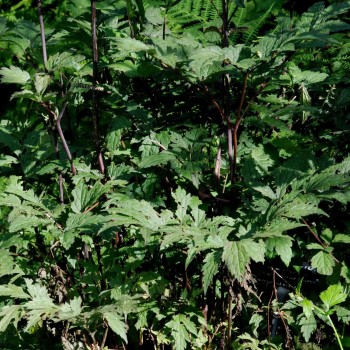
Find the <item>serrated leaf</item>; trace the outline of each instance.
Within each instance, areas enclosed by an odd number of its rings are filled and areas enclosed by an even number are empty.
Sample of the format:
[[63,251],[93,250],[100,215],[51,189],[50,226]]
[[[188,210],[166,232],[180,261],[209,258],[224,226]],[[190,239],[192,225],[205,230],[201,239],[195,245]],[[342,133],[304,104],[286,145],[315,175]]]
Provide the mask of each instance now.
[[141,52],[143,51],[148,52],[152,52],[154,51],[154,47],[147,45],[141,41],[135,39],[129,38],[116,38],[118,39],[114,39],[116,43],[119,50],[124,51],[129,53],[134,52]]
[[256,234],[255,237],[267,237],[280,236],[284,233],[295,228],[299,227],[304,226],[303,224],[293,221],[291,221],[286,218],[282,217],[278,217],[265,225],[262,231]]
[[166,164],[168,162],[172,160],[175,160],[176,158],[174,154],[168,151],[163,151],[158,154],[154,154],[144,159],[138,164],[140,168],[148,168],[154,166]]
[[246,268],[250,260],[250,254],[246,250],[240,241],[233,241],[227,243],[224,248],[222,256],[222,259],[226,265],[233,277],[240,281],[242,277],[246,270]]
[[269,168],[274,164],[274,162],[270,156],[265,152],[264,148],[261,144],[260,146],[253,149],[251,155],[256,165],[256,169],[260,172],[267,173]]
[[286,204],[281,211],[281,215],[286,216],[284,217],[299,219],[306,216],[314,214],[318,214],[328,216],[323,210],[319,208],[313,203],[307,203],[299,199],[296,199],[291,202]]
[[334,268],[335,264],[334,260],[330,254],[323,251],[319,251],[316,255],[312,257],[311,262],[313,268],[316,268],[318,273],[325,275],[331,275],[333,271],[333,266]]
[[273,200],[278,198],[277,197],[277,196],[269,186],[254,186],[253,189],[259,192],[265,197],[267,197]]
[[344,293],[343,288],[340,284],[336,284],[330,286],[324,291],[320,293],[320,298],[326,307],[327,312],[331,307],[332,307],[345,301],[348,295]]
[[293,253],[291,248],[292,246],[292,238],[290,237],[273,237],[269,238],[269,240],[274,247],[274,249],[286,266],[289,266]]
[[4,332],[11,323],[11,322],[15,324],[15,328],[17,328],[17,324],[20,318],[21,310],[22,306],[20,305],[6,305],[1,309],[0,314],[0,332]]
[[68,218],[66,222],[66,225],[65,232],[79,228],[81,229],[85,229],[97,227],[101,225],[108,220],[107,218],[101,215],[94,215],[90,212],[86,213],[70,213]]
[[256,242],[250,239],[244,239],[240,241],[242,247],[246,250],[247,254],[249,254],[251,259],[256,262],[264,262],[265,258],[265,245],[262,241]]
[[218,249],[218,251],[211,252],[207,254],[204,260],[204,263],[202,267],[203,281],[203,285],[204,293],[206,294],[209,287],[214,277],[218,271],[219,266],[221,261],[221,253]]
[[82,301],[80,297],[73,297],[75,298],[68,303],[65,303],[61,306],[57,316],[60,321],[64,320],[68,320],[77,317],[81,313],[82,309],[81,305]]
[[350,243],[350,236],[345,234],[339,234],[335,235],[335,236],[333,240],[334,243]]
[[0,285],[0,296],[7,296],[13,298],[28,299],[30,296],[26,293],[23,290],[23,288],[12,284],[7,284],[9,285]]
[[25,84],[30,80],[30,76],[28,72],[24,71],[19,68],[14,66],[10,66],[10,68],[3,67],[0,71],[0,75],[2,75],[1,82],[2,83],[8,83]]
[[109,327],[127,343],[128,342],[127,335],[127,327],[125,323],[124,323],[120,314],[109,312],[107,312],[103,314],[104,318],[107,320]]
[[77,184],[75,188],[72,193],[74,199],[71,206],[73,212],[78,213],[82,212],[90,206],[94,205],[99,199],[103,194],[107,193],[110,187],[108,183],[104,185],[99,182],[95,182],[91,189],[81,179]]
[[303,311],[306,317],[306,318],[310,318],[313,314],[314,306],[313,302],[305,298],[305,299],[302,300],[301,305],[303,307]]
[[298,322],[299,325],[301,325],[301,332],[306,342],[309,342],[310,338],[312,334],[316,329],[317,327],[317,323],[312,313],[311,316],[309,318],[303,317],[300,318]]
[[306,248],[309,249],[322,250],[324,249],[323,246],[317,243],[311,243],[307,245]]
[[16,232],[24,229],[28,229],[42,225],[44,226],[50,224],[52,220],[48,219],[44,219],[33,216],[30,217],[26,216],[18,215],[20,216],[16,216],[10,224],[9,227],[9,232]]
[[43,94],[48,86],[50,82],[51,78],[50,76],[42,73],[36,73],[34,77],[34,85],[37,93],[39,94]]
[[166,326],[171,329],[171,334],[174,339],[175,347],[176,350],[180,349],[181,350],[187,349],[186,348],[187,344],[190,340],[190,338],[187,330],[183,323],[181,321],[181,315],[175,315],[170,322],[166,323]]

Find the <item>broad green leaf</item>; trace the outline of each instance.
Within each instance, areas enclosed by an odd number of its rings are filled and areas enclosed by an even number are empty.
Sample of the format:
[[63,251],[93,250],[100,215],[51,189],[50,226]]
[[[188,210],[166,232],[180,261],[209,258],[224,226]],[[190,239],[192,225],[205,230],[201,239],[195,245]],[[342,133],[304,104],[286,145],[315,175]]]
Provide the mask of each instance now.
[[21,70],[19,67],[11,66],[8,68],[4,67],[0,69],[0,75],[2,75],[1,82],[2,83],[8,83],[25,84],[30,80],[30,76],[28,72]]
[[51,78],[50,76],[42,73],[36,73],[34,77],[34,85],[37,93],[39,94],[43,94],[48,86],[50,82]]
[[204,263],[202,267],[203,281],[203,285],[204,293],[206,294],[209,287],[214,277],[218,271],[219,266],[221,261],[221,253],[219,250],[215,251],[214,251],[207,254],[204,260]]
[[251,255],[247,251],[241,241],[231,241],[226,244],[223,251],[222,258],[233,277],[240,281],[246,270],[246,268],[250,260]]
[[182,321],[181,315],[175,315],[170,322],[166,323],[166,326],[171,329],[171,334],[174,339],[175,345],[175,349],[183,350],[186,349],[187,343],[188,342],[190,342],[190,337],[186,328]]
[[172,196],[178,205],[175,213],[176,213],[177,218],[182,222],[184,221],[187,216],[187,211],[191,201],[191,195],[186,193],[186,191],[180,187],[178,187],[176,191],[172,192]]
[[154,47],[146,44],[141,41],[135,39],[129,38],[118,38],[113,40],[117,43],[117,46],[118,50],[123,51],[126,53],[137,52],[152,52],[154,51]]
[[253,149],[251,153],[251,155],[256,165],[256,169],[260,172],[263,173],[267,173],[269,168],[274,164],[274,162],[270,156],[265,152],[264,148],[261,144],[260,146]]
[[312,71],[301,71],[297,66],[293,64],[294,65],[290,65],[289,70],[293,78],[294,83],[297,84],[302,84],[309,85],[322,82],[323,81],[329,76],[327,75],[329,74]]
[[306,342],[309,342],[310,338],[312,334],[316,329],[317,327],[317,323],[312,313],[311,316],[309,318],[302,316],[298,321],[298,323],[301,327],[301,332]]
[[302,307],[303,307],[303,311],[307,319],[309,319],[313,314],[314,306],[312,301],[305,298],[304,298],[301,303]]
[[269,198],[273,200],[277,199],[277,196],[269,186],[254,186],[253,189],[259,192],[264,196]]
[[263,230],[258,232],[255,236],[256,237],[265,237],[282,236],[282,234],[286,232],[295,228],[303,226],[303,224],[293,221],[288,220],[287,218],[279,217],[273,220],[265,225],[263,228]]
[[151,155],[148,157],[144,159],[138,164],[140,168],[148,168],[154,166],[166,164],[168,162],[172,160],[175,160],[176,158],[174,154],[168,151],[164,151],[157,154]]
[[109,327],[127,343],[128,342],[127,335],[127,328],[126,324],[122,321],[122,316],[116,313],[108,312],[107,312],[103,314],[104,318],[107,320]]
[[317,243],[311,243],[307,245],[306,248],[309,249],[322,250],[324,249],[322,245]]
[[88,213],[70,213],[66,222],[66,225],[65,232],[79,228],[80,229],[91,229],[96,228],[100,226],[109,219],[101,215],[94,215],[90,212],[86,212]]
[[10,224],[9,228],[9,232],[16,232],[25,229],[30,229],[34,227],[43,226],[45,226],[53,222],[49,219],[44,219],[33,216],[30,217],[26,216],[19,215],[14,218],[14,219]]
[[341,303],[345,301],[348,295],[344,293],[343,288],[340,284],[336,284],[330,286],[324,291],[320,293],[320,298],[324,304],[326,308],[327,311],[334,306]]
[[7,296],[13,298],[28,299],[30,296],[22,290],[24,289],[20,287],[12,284],[7,284],[9,285],[0,285],[0,296]]
[[97,181],[90,189],[81,179],[77,184],[75,188],[72,193],[74,199],[71,206],[73,212],[78,213],[82,212],[90,207],[90,206],[95,205],[102,195],[108,192],[110,185],[108,183],[104,185]]
[[258,332],[258,328],[260,324],[264,319],[265,318],[261,315],[257,313],[254,313],[249,322],[249,325],[252,325],[252,331],[255,337],[257,338],[259,337]]
[[197,335],[197,328],[194,322],[191,321],[186,315],[182,314],[180,314],[179,317],[179,321],[184,324],[184,325],[188,331],[194,335]]
[[305,217],[309,215],[316,214],[328,216],[323,210],[319,208],[313,203],[307,203],[299,199],[296,199],[291,202],[286,204],[281,210],[280,213],[284,216],[290,218],[301,219],[299,218]]
[[61,306],[57,316],[59,320],[67,320],[72,319],[76,317],[81,313],[82,309],[81,305],[82,301],[80,297],[74,297],[69,303],[65,303]]
[[333,271],[333,266],[334,268],[335,264],[333,257],[328,253],[323,251],[321,251],[312,257],[311,262],[313,268],[316,268],[318,273],[325,275],[331,275]]
[[17,328],[17,324],[20,319],[21,315],[21,313],[22,305],[5,305],[0,311],[0,332],[5,332],[7,328],[11,323],[11,321],[14,325],[16,329]]
[[336,234],[333,240],[334,243],[350,243],[350,235],[344,234]]
[[293,253],[291,247],[292,249],[292,238],[287,236],[285,237],[273,237],[269,238],[269,244],[273,245],[276,252],[280,257],[286,266],[289,266]]
[[246,250],[247,254],[249,254],[251,259],[256,262],[264,262],[265,258],[265,245],[262,241],[256,242],[250,239],[244,239],[240,241],[241,246]]

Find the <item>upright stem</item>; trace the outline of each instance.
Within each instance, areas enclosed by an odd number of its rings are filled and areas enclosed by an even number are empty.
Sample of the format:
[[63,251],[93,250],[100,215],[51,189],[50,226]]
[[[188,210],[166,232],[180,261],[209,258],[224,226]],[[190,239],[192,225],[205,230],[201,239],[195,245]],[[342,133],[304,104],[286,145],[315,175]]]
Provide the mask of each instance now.
[[47,58],[46,44],[45,35],[45,31],[43,18],[42,11],[42,5],[41,0],[37,0],[37,4],[38,10],[40,27],[41,35],[42,47],[43,61],[45,66],[46,66]]
[[[40,29],[41,34],[42,50],[43,61],[45,69],[46,71],[47,55],[46,44],[44,23],[42,11],[42,5],[41,0],[38,0],[37,3],[39,19]],[[59,157],[58,138],[54,128],[54,122],[51,118],[50,116],[50,122],[53,136],[56,158],[59,159]],[[59,191],[60,203],[64,205],[64,199],[63,178],[62,171],[60,171],[59,174]]]
[[96,5],[96,0],[91,0],[91,14],[92,18],[91,23],[92,43],[93,55],[93,71],[92,94],[92,106],[93,128],[94,140],[97,154],[98,156],[98,162],[101,173],[104,174],[105,170],[103,156],[100,149],[99,133],[98,126],[98,106],[97,93],[96,87],[98,75],[98,57],[97,34],[97,28]]
[[61,123],[61,119],[65,111],[67,105],[67,101],[63,106],[62,109],[57,118],[56,123],[57,130],[63,145],[63,147],[65,151],[69,161],[71,165],[71,169],[73,174],[76,175],[76,169],[74,165],[72,156],[67,143],[64,136],[60,123]]

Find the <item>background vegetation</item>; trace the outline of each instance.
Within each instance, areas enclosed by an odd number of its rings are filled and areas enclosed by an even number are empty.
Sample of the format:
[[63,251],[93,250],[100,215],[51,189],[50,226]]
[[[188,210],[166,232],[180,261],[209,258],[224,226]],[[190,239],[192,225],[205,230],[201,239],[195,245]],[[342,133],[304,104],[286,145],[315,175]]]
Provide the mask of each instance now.
[[0,349],[330,349],[350,347],[349,262],[349,191],[350,54],[349,17],[350,1],[315,2],[231,0],[107,0],[23,1],[2,1],[0,24],[1,95],[0,154]]

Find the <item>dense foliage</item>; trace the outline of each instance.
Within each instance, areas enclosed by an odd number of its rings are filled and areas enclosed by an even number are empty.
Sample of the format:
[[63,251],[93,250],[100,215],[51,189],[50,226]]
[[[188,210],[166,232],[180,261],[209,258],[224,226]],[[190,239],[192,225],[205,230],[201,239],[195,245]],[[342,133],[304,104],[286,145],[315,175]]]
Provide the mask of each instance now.
[[284,349],[329,349],[350,347],[350,307],[348,295],[350,282],[349,235],[350,168],[349,145],[350,101],[350,55],[349,16],[350,2],[309,3],[309,8],[292,1],[212,0],[104,0],[26,1],[4,1],[0,14],[1,105],[0,144],[0,349]]

